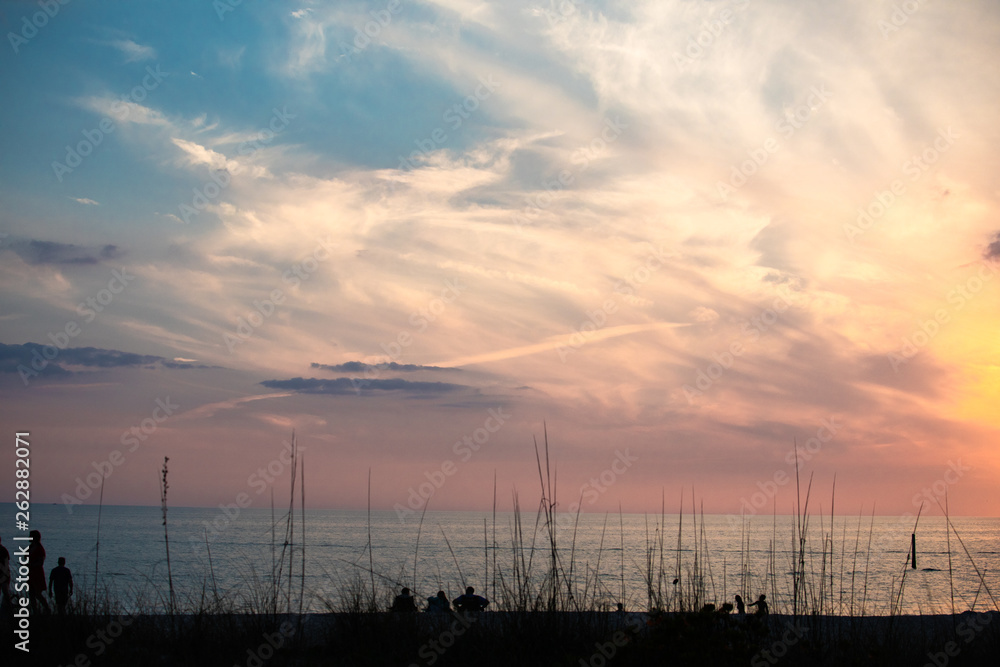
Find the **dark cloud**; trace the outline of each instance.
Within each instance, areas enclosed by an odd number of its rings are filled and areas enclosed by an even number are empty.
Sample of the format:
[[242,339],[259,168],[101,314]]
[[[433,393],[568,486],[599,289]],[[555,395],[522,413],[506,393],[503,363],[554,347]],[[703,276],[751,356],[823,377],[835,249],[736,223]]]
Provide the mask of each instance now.
[[783,273],[798,274],[800,269],[796,265],[797,258],[791,247],[790,239],[794,237],[790,230],[792,226],[786,222],[773,221],[759,231],[750,244],[752,249],[760,253],[757,263],[760,266],[775,269]]
[[[42,346],[28,343],[23,345],[8,345],[0,343],[0,373],[8,373],[15,374],[19,372],[19,366],[29,369],[29,376],[33,374],[32,363],[34,359],[32,352],[36,350],[42,355]],[[47,376],[68,376],[73,374],[55,362],[51,360],[44,367],[44,371]]]
[[984,258],[994,260],[1000,259],[1000,232],[995,233],[991,242],[984,253]]
[[167,360],[163,360],[160,364],[164,367],[174,369],[218,369],[223,367],[216,366],[183,362],[179,362]]
[[439,371],[459,371],[462,369],[444,367],[409,364],[399,364],[395,362],[390,362],[386,364],[368,364],[356,361],[335,365],[330,365],[313,362],[311,368],[326,370],[339,373],[350,373],[381,372],[385,371],[396,372]]
[[137,366],[150,365],[165,360],[161,357],[150,355],[142,355],[114,350],[87,347],[83,348],[68,348],[62,351],[59,357],[62,362],[71,365],[101,368],[109,368],[127,366]]
[[10,248],[30,264],[66,264],[70,265],[79,264],[96,264],[117,259],[124,254],[117,246],[109,244],[99,247],[87,247],[48,241],[28,240],[24,241],[15,241],[10,244]]
[[370,394],[374,392],[401,392],[418,395],[437,395],[471,389],[465,385],[437,382],[422,382],[397,379],[356,379],[348,378],[322,379],[297,377],[287,380],[269,380],[259,383],[268,388],[289,390],[311,394],[345,395]]
[[102,369],[125,367],[139,367],[160,364],[166,368],[182,369],[211,368],[203,365],[182,363],[152,355],[143,355],[120,351],[89,347],[60,349],[54,346],[28,342],[20,345],[0,343],[0,373],[17,373],[20,365],[33,370],[32,363],[41,364],[36,360],[40,357],[48,362],[43,371],[46,376],[67,376],[73,374],[64,366],[78,366]]

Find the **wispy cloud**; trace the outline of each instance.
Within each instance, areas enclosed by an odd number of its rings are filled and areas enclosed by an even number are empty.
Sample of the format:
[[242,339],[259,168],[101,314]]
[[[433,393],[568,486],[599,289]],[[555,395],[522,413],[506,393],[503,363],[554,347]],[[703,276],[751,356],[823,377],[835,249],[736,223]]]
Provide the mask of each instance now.
[[401,364],[394,362],[390,362],[383,364],[369,364],[356,361],[333,365],[323,364],[312,362],[310,368],[326,370],[338,373],[346,373],[401,372],[408,373],[422,371],[458,371],[462,369],[437,366],[431,366],[412,364]]
[[205,404],[178,414],[178,420],[198,421],[212,418],[221,412],[235,409],[246,404],[258,401],[283,398],[295,395],[290,392],[261,394],[236,398],[227,400]]
[[267,167],[259,164],[253,164],[247,159],[241,160],[227,158],[224,154],[191,141],[175,137],[171,139],[172,143],[184,153],[186,164],[196,166],[202,165],[214,170],[223,170],[235,174],[249,175],[255,178],[266,178],[271,175]]
[[110,45],[121,51],[125,56],[125,62],[132,62],[148,60],[156,58],[156,50],[152,47],[139,44],[134,41],[127,39],[111,41]]
[[112,118],[116,123],[157,126],[170,126],[171,122],[160,112],[150,107],[134,102],[107,96],[90,96],[79,101],[82,106],[100,115]]
[[[742,475],[765,480],[790,443],[835,413],[852,422],[823,452],[842,474],[866,480],[907,460],[907,484],[952,450],[982,452],[982,479],[1000,479],[1000,459],[988,452],[997,432],[995,273],[1000,254],[993,161],[997,75],[999,7],[985,0],[950,5],[926,3],[887,39],[878,27],[891,13],[883,4],[852,0],[802,9],[791,0],[766,3],[653,0],[528,5],[470,0],[435,0],[383,15],[387,3],[244,3],[221,25],[190,25],[198,53],[176,40],[145,47],[129,15],[172,29],[181,25],[165,3],[147,3],[130,15],[93,3],[79,6],[81,25],[110,25],[103,42],[69,43],[24,62],[25,99],[43,99],[59,71],[75,72],[64,88],[76,104],[51,106],[45,114],[18,113],[17,100],[0,111],[14,155],[38,166],[64,160],[109,117],[115,125],[59,192],[14,168],[4,180],[3,306],[5,336],[40,343],[108,284],[105,264],[126,256],[138,279],[83,332],[79,343],[159,355],[156,380],[183,377],[193,405],[211,405],[184,426],[203,434],[229,418],[219,449],[272,436],[279,427],[310,425],[309,437],[355,443],[329,471],[363,469],[382,453],[394,466],[404,440],[415,461],[440,461],[440,440],[482,422],[480,401],[503,396],[518,410],[517,441],[543,422],[560,425],[574,472],[601,465],[592,454],[620,437],[644,448],[644,487],[657,497],[665,470],[729,491]],[[112,67],[154,55],[182,74],[123,102],[147,65]],[[887,499],[913,496],[895,480],[877,491]],[[155,375],[134,365],[123,394]],[[254,397],[264,378],[281,410]],[[173,373],[170,363],[227,368]],[[320,424],[359,391],[364,398]],[[276,135],[271,121],[292,114]],[[110,389],[97,408],[116,404]],[[974,494],[998,498],[985,483]]]

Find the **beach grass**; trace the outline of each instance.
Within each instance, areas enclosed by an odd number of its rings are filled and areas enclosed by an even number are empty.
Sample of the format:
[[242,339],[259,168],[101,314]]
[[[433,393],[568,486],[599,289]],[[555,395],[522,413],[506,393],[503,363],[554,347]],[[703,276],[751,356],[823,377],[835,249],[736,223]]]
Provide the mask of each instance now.
[[[750,555],[750,520],[741,518],[739,564],[714,562],[707,535],[707,522],[693,490],[679,496],[676,535],[668,535],[665,493],[659,515],[647,516],[642,566],[645,599],[626,598],[623,518],[618,514],[620,561],[604,557],[605,542],[613,543],[614,522],[605,517],[595,562],[577,563],[576,545],[579,514],[560,526],[559,501],[546,436],[535,448],[541,498],[533,513],[522,510],[520,493],[512,491],[513,512],[507,526],[497,526],[496,500],[491,524],[483,522],[483,587],[492,601],[490,611],[477,614],[400,614],[387,611],[400,586],[416,587],[423,513],[415,535],[413,567],[400,563],[397,573],[375,571],[369,506],[367,561],[337,575],[334,596],[307,590],[304,468],[294,448],[288,511],[273,520],[270,572],[247,563],[238,590],[218,589],[206,536],[209,566],[200,585],[179,594],[170,570],[165,581],[148,578],[142,586],[120,591],[98,581],[79,586],[66,615],[32,614],[30,655],[23,655],[9,642],[2,652],[19,661],[4,664],[73,665],[360,665],[542,664],[594,666],[639,664],[852,665],[994,664],[1000,652],[1000,607],[945,509],[949,543],[953,535],[980,578],[989,612],[910,617],[901,614],[910,556],[893,584],[893,602],[886,616],[868,615],[868,574],[872,528],[859,513],[852,541],[845,523],[838,540],[834,528],[835,481],[830,497],[829,524],[821,510],[819,536],[813,537],[812,476],[801,491],[796,470],[796,512],[790,535],[789,563],[780,563],[776,523],[772,527],[766,572],[754,571]],[[750,591],[768,591],[773,606],[769,617],[739,616],[722,608],[736,593],[751,601]],[[165,548],[167,543],[166,460],[161,485]],[[0,613],[0,631],[11,638],[18,620]],[[740,590],[726,590],[727,570],[736,565]],[[443,529],[460,585],[468,583]],[[303,613],[308,596],[312,607],[328,613]],[[605,583],[621,578],[619,591]]]

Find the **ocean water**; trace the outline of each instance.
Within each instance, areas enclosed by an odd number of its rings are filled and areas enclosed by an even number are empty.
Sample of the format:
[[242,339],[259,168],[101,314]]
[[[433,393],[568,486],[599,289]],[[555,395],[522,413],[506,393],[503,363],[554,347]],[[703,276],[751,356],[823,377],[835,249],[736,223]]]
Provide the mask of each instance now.
[[[743,522],[732,516],[622,515],[557,516],[558,559],[567,575],[572,564],[573,597],[583,605],[613,607],[621,600],[630,611],[649,608],[649,588],[659,593],[664,604],[676,608],[675,591],[699,592],[702,601],[719,604],[739,593],[748,601],[766,592],[773,613],[793,611],[794,516],[755,516]],[[521,513],[522,552],[511,548],[515,519],[512,513],[428,512],[420,526],[418,513],[402,522],[394,511],[366,511],[306,510],[304,520],[295,512],[292,605],[298,609],[303,543],[305,547],[304,609],[316,612],[340,608],[345,595],[361,581],[371,582],[373,572],[384,603],[393,589],[406,584],[424,599],[442,589],[453,599],[469,584],[491,599],[513,578],[515,556],[521,572],[529,570],[536,590],[551,564],[548,533],[536,524],[536,513]],[[835,517],[831,531],[830,517],[810,516],[804,560],[807,607],[833,614],[886,615],[897,602],[900,613],[924,614],[993,609],[1000,592],[1000,518],[954,517],[949,546],[944,517],[921,517],[917,532],[917,570],[906,566],[914,520],[895,517]],[[169,589],[163,523],[159,507],[105,506],[101,513],[98,562],[98,507],[77,505],[71,515],[62,505],[33,505],[30,528],[41,531],[48,571],[64,555],[80,591],[93,591],[95,579],[132,610],[140,600],[145,606],[161,604]],[[173,585],[182,603],[192,605],[213,586],[238,606],[266,587],[281,551],[287,522],[280,510],[273,521],[271,509],[176,508],[167,512]],[[3,525],[14,527],[14,505],[0,505]],[[4,544],[13,552],[13,530],[3,529]]]

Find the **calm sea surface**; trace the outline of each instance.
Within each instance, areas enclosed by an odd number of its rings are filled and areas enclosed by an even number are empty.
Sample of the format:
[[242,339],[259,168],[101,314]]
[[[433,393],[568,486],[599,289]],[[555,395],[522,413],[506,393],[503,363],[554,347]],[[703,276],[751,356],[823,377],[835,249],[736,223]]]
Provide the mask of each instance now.
[[[684,517],[678,551],[678,515],[590,515],[581,515],[574,537],[573,517],[560,515],[559,558],[565,572],[573,565],[574,597],[588,606],[614,605],[624,599],[627,609],[648,609],[650,586],[669,605],[678,588],[688,595],[697,588],[703,601],[720,603],[738,593],[749,601],[766,592],[773,612],[792,612],[794,517],[752,516],[742,527],[738,518],[724,516]],[[894,517],[836,517],[831,531],[830,518],[811,517],[806,535],[805,580],[810,609],[822,607],[824,613],[881,615],[890,613],[905,569],[901,613],[949,613],[974,608],[980,611],[995,608],[991,596],[1000,598],[1000,518],[954,518],[949,553],[944,517],[921,517],[917,532],[918,570],[906,568],[913,520]],[[513,514],[467,512],[427,512],[418,538],[419,514],[401,522],[395,512],[371,512],[371,561],[383,596],[393,587],[406,584],[424,599],[442,589],[453,599],[464,589],[463,580],[491,599],[514,575],[512,539]],[[62,505],[33,505],[30,528],[40,530],[47,553],[46,570],[55,567],[58,556],[65,556],[80,590],[93,590],[96,564],[98,581],[131,609],[138,599],[152,605],[167,592],[167,567],[160,508],[108,506],[102,510],[97,564],[98,507],[77,505],[71,515]],[[280,511],[273,523],[270,509],[249,508],[227,514],[217,508],[170,508],[168,515],[171,566],[175,588],[184,602],[192,606],[212,583],[236,603],[266,586],[283,544],[286,524]],[[303,543],[305,547],[305,610],[340,609],[343,597],[360,578],[370,586],[368,514],[364,511],[306,510],[304,532],[300,513],[295,512],[293,608],[297,608]],[[519,567],[528,566],[536,589],[551,563],[547,533],[535,529],[536,515],[522,513],[523,561],[518,553]],[[13,552],[14,506],[1,504],[4,545]],[[533,559],[530,550],[533,534],[537,540]]]

